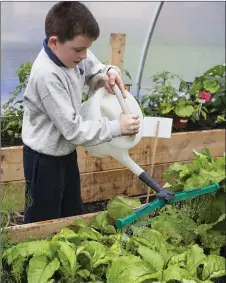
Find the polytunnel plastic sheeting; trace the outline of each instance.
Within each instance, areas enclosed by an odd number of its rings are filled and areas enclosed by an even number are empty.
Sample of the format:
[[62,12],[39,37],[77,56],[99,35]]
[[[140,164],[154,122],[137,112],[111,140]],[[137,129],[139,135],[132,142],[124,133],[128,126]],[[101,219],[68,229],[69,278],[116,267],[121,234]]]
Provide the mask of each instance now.
[[152,15],[154,13],[159,2],[106,2],[102,3],[86,3],[86,4],[97,18],[101,32],[100,37],[93,45],[92,49],[96,55],[104,60],[108,60],[109,56],[109,51],[110,33],[122,33],[126,34],[126,41],[124,63],[124,68],[131,74],[132,80],[128,80],[125,76],[125,81],[129,83],[135,84],[137,76],[137,72],[139,65],[144,44],[146,38]]
[[[45,17],[49,9],[55,2],[3,2],[1,5],[1,43],[2,47],[1,56],[1,68],[2,72],[1,83],[3,102],[9,97],[9,92],[15,89],[17,82],[16,72],[21,64],[28,61],[32,62],[35,58],[40,50],[45,35],[44,30],[44,25]],[[100,36],[91,49],[98,58],[102,61],[107,61],[109,58],[110,33],[126,33],[125,57],[124,68],[129,71],[132,77],[131,81],[125,76],[125,81],[133,84],[136,82],[137,72],[143,47],[152,15],[156,9],[159,2],[83,2],[89,8],[96,18],[100,26]]]
[[[42,47],[42,42],[45,36],[44,23],[45,17],[48,10],[55,2],[2,2],[1,5],[1,104],[4,104],[8,99],[10,95],[9,93],[15,89],[18,84],[18,81],[16,73],[21,64],[28,62],[33,62]],[[19,99],[21,98],[22,94],[20,94]]]
[[[159,16],[149,48],[142,79],[142,87],[150,86],[151,82],[150,76],[159,71],[168,70],[179,74],[189,81],[206,69],[214,64],[223,63],[225,54],[225,35],[224,31],[225,27],[225,3],[221,2],[165,2]],[[45,17],[49,9],[56,2],[2,2],[1,7],[1,82],[2,103],[9,97],[9,92],[15,89],[18,82],[16,75],[17,70],[21,64],[28,61],[33,62],[39,51],[42,46],[42,41],[45,35],[44,30],[44,23]],[[91,49],[101,61],[106,61],[109,57],[109,51],[110,33],[126,33],[125,59],[124,66],[130,73],[132,77],[131,83],[134,85],[137,81],[138,69],[145,41],[149,27],[156,9],[160,2],[84,2],[90,9],[96,18],[100,26],[101,35],[93,45]],[[129,82],[126,77],[126,82]]]
[[225,2],[165,2],[160,13],[149,47],[142,80],[142,89],[140,94],[149,93],[143,89],[152,85],[151,76],[158,72],[168,71],[180,75],[185,81],[192,82],[196,76],[199,76],[209,68],[217,64],[221,64],[225,62]]

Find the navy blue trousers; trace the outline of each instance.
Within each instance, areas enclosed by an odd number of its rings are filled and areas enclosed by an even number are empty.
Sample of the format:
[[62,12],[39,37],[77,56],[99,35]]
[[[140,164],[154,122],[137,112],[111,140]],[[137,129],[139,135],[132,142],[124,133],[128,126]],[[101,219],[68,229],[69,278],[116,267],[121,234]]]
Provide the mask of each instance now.
[[33,150],[25,145],[23,148],[23,156],[24,174],[26,183],[25,198],[25,208],[24,223],[29,223],[47,220],[84,214],[85,212],[84,206],[81,197],[80,175],[77,160],[77,154],[76,150],[69,155],[58,157],[41,154]]

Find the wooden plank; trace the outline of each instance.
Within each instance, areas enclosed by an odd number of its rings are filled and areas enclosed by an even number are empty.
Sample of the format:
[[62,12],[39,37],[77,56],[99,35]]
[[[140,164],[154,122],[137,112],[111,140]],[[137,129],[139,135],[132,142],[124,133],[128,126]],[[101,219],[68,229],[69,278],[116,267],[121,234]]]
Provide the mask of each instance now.
[[[83,174],[81,176],[82,191],[82,195],[84,202],[90,202],[102,200],[107,200],[112,198],[115,196],[123,194],[129,196],[134,196],[148,193],[147,192],[147,186],[136,176],[128,169],[117,169],[119,170],[105,171],[95,172]],[[164,181],[162,179],[162,175],[165,170],[172,164],[170,163],[166,164],[156,165],[155,164],[154,169],[153,177],[157,180],[156,181],[163,185]],[[143,166],[143,169],[150,173],[151,165],[147,166]]]
[[[81,173],[85,173],[110,170],[125,168],[118,161],[113,158],[109,157],[99,158],[94,157],[89,153],[83,147],[79,147],[77,148],[78,156],[78,160],[80,171]],[[140,165],[143,166],[150,164],[151,160],[151,144],[152,140],[149,138],[143,138],[138,145],[137,145],[132,149],[129,152],[130,155],[132,159]]]
[[17,181],[13,182],[1,183],[1,193],[0,195],[1,209],[5,210],[11,213],[14,212],[23,212],[24,210],[25,196],[25,182],[23,181]]
[[[81,216],[73,216],[75,217],[62,218],[51,220],[39,222],[28,224],[20,225],[9,227],[1,231],[6,234],[7,238],[10,242],[15,243],[27,241],[29,237],[32,237],[38,239],[44,239],[55,234],[61,232],[62,228],[66,227],[70,225],[77,219],[81,217]],[[93,214],[87,214],[83,215],[82,214],[82,218],[86,220],[87,224],[89,224],[92,220],[95,217],[96,213],[91,213]]]
[[125,44],[126,34],[111,33],[110,40],[110,49],[109,60],[109,64],[114,65],[120,68],[121,72],[123,72],[124,68],[124,60]]
[[160,139],[158,145],[156,153],[156,163],[179,162],[183,160],[194,160],[193,149],[199,152],[201,152],[204,148],[208,147],[213,157],[217,157],[222,156],[225,151],[225,130],[209,130],[211,131],[187,132],[181,133],[177,133],[173,134],[171,139]]
[[[193,149],[201,151],[207,146],[210,150],[212,155],[216,157],[222,156],[225,151],[225,130],[213,130],[209,131],[193,132],[173,133],[171,139],[159,139],[156,154],[155,163],[158,164],[178,162],[185,160],[193,160]],[[24,180],[22,156],[22,147],[1,148],[1,182]],[[98,158],[92,156],[82,147],[77,147],[78,157],[78,161],[81,174],[86,173],[110,170],[120,169],[124,168],[119,162],[110,157]],[[143,138],[137,146],[130,150],[130,155],[134,160],[137,163],[141,166],[146,166],[151,164],[152,144],[154,139],[150,138]]]
[[[70,226],[76,220],[80,218],[84,219],[88,225],[93,221],[98,212],[94,212],[96,213],[93,213],[63,218],[55,219],[28,224],[13,226],[2,229],[1,228],[1,232],[5,234],[7,236],[7,240],[11,242],[12,243],[18,243],[27,241],[31,236],[34,239],[44,239],[51,236],[55,235],[55,234],[60,232],[63,228]],[[154,195],[151,196],[154,197]]]
[[23,147],[21,146],[15,146],[17,147],[13,147],[1,148],[1,182],[7,181],[11,181],[24,179],[23,164],[23,153],[22,151]]
[[[132,172],[127,169],[118,169],[116,170],[102,171],[98,172],[86,173],[81,174],[82,200],[86,203],[104,200],[109,200],[115,196],[123,194],[129,196],[135,196],[145,194],[147,193],[147,186],[142,182]],[[4,202],[10,201],[13,197],[14,205],[14,211],[22,212],[24,209],[24,196],[25,184],[22,180],[18,182],[8,182],[2,184],[2,196],[4,196]],[[154,166],[153,176],[162,186],[164,183],[162,176],[163,174],[168,168],[172,163],[165,164],[159,164]],[[142,167],[150,174],[151,165]]]

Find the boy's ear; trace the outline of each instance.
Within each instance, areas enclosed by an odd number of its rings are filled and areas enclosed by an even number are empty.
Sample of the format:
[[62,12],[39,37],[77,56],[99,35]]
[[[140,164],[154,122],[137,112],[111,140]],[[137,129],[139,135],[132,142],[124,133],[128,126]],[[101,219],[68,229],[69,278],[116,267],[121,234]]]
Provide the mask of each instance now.
[[58,40],[58,37],[56,36],[52,36],[49,38],[48,45],[50,48],[55,48]]

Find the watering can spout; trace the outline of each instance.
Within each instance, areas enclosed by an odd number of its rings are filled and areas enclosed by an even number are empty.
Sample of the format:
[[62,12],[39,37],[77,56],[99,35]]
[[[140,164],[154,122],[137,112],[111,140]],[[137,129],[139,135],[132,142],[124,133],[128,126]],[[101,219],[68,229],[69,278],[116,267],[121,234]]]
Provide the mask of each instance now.
[[173,197],[174,197],[175,193],[171,191],[163,189],[147,172],[143,172],[139,177],[140,181],[141,180],[150,187],[157,193],[158,198],[163,199],[168,202],[168,201],[172,201]]
[[116,159],[122,164],[126,166],[129,169],[137,176],[138,176],[140,180],[153,189],[157,194],[158,198],[163,199],[166,201],[172,201],[172,200],[174,196],[174,192],[169,191],[164,189],[146,172],[132,160],[133,159],[129,156],[128,151],[120,150],[116,152],[113,155],[115,159]]
[[122,150],[117,149],[117,152],[115,149],[113,154],[112,152],[111,155],[122,164],[130,170],[137,176],[140,176],[144,171],[139,165],[135,163],[129,155],[128,151]]

